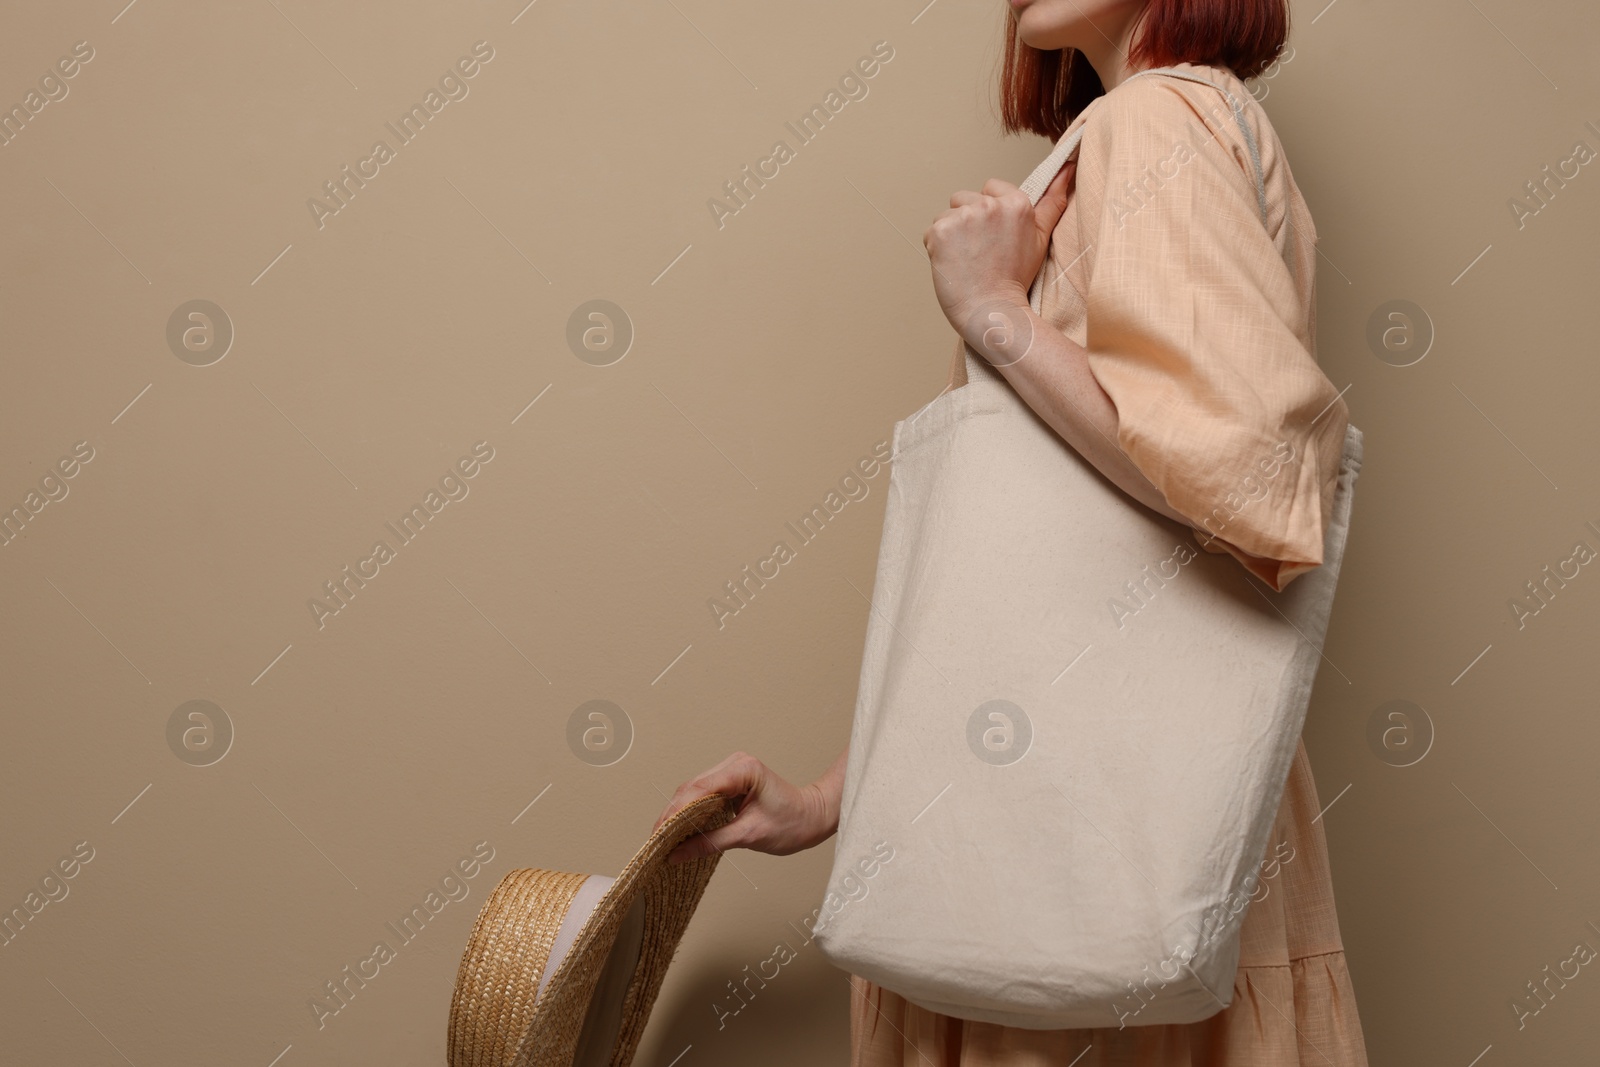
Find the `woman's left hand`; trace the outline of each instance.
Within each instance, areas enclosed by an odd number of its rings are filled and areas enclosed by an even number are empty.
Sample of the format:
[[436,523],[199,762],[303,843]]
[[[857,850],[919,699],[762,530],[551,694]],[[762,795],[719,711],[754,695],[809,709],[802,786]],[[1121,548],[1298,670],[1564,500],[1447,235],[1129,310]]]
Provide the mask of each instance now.
[[992,177],[979,193],[960,189],[951,198],[951,208],[938,216],[923,235],[932,268],[935,293],[944,313],[956,330],[972,341],[987,328],[989,314],[1028,305],[1029,291],[1047,252],[1051,236],[1068,203],[1067,184],[1075,168],[1075,161],[1067,162],[1035,207],[1018,186]]

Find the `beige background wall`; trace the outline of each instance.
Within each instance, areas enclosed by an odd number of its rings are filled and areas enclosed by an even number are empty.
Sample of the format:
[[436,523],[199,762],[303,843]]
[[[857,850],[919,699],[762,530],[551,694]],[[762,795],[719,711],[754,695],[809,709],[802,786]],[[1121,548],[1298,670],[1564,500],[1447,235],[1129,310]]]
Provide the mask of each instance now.
[[[0,40],[0,104],[19,104],[79,41],[93,54],[0,152],[4,226],[0,505],[19,505],[80,441],[84,457],[0,554],[4,654],[0,910],[63,890],[0,949],[0,1061],[86,1064],[437,1064],[460,947],[489,886],[515,865],[617,873],[678,782],[742,747],[798,781],[819,774],[848,737],[887,473],[720,630],[707,603],[943,384],[953,337],[932,296],[920,235],[954,189],[1025,175],[1047,145],[998,135],[991,93],[1003,10],[998,3],[741,5],[500,0],[396,4],[7,3]],[[1600,24],[1587,4],[1296,3],[1292,58],[1259,85],[1319,224],[1321,360],[1367,435],[1351,545],[1307,736],[1324,801],[1341,918],[1374,1064],[1579,1063],[1591,1055],[1600,980],[1587,966],[1519,1029],[1512,998],[1600,936],[1593,789],[1600,578],[1587,566],[1520,628],[1510,600],[1600,535],[1592,316],[1600,227],[1600,168],[1586,165],[1520,228],[1507,201],[1583,143],[1600,150]],[[795,930],[818,903],[832,848],[783,859],[730,852],[711,886],[653,1016],[640,1064],[836,1064],[847,1051],[847,984]],[[825,130],[720,229],[706,204],[882,40],[894,54]],[[494,857],[358,995],[321,1025],[307,1003],[479,845]],[[319,227],[306,203],[372,147],[478,41],[493,52],[425,127]],[[320,627],[306,604],[442,481],[455,498]],[[593,298],[619,305],[635,333],[621,361],[595,367],[568,347],[568,318]],[[620,762],[591,767],[567,746],[568,718],[596,698],[621,706],[633,737]],[[1421,361],[1368,345],[1369,320],[1396,299],[1420,306],[1435,336]],[[726,986],[783,941],[799,955],[737,1016]],[[168,321],[199,299],[221,308],[235,336],[169,345]],[[1424,708],[1381,741],[1368,728],[1396,699]],[[461,481],[444,477],[477,444],[490,459]]]

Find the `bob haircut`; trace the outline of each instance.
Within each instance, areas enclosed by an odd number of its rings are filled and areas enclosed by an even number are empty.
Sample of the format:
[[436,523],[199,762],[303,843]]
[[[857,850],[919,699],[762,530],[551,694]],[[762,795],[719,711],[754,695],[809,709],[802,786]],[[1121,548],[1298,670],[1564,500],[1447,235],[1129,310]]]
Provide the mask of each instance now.
[[[1289,15],[1287,0],[1147,0],[1128,56],[1137,69],[1183,62],[1227,68],[1242,80],[1258,75],[1273,63],[1287,40]],[[999,91],[1003,129],[1008,133],[1033,132],[1057,141],[1080,111],[1106,91],[1098,75],[1075,47],[1041,51],[1018,40],[1015,14],[1008,11],[1004,62]]]

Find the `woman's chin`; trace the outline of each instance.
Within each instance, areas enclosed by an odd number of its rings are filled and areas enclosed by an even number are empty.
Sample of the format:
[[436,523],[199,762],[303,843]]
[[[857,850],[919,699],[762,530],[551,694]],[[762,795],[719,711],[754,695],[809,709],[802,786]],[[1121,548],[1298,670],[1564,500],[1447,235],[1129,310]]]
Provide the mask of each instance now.
[[1052,40],[1048,35],[1032,35],[1021,32],[1019,27],[1018,38],[1023,44],[1040,51],[1056,51],[1066,47]]
[[1025,45],[1043,51],[1057,50],[1065,46],[1059,41],[1059,29],[1053,26],[1041,27],[1035,17],[1038,13],[1030,6],[1023,6],[1016,15],[1016,37]]

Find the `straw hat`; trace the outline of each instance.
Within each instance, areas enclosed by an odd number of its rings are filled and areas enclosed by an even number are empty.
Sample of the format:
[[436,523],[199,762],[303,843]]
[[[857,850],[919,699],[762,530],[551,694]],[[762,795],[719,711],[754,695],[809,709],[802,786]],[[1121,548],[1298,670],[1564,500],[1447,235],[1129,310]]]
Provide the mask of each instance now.
[[736,812],[735,799],[716,792],[689,803],[661,825],[615,878],[538,869],[516,869],[506,874],[484,902],[463,954],[452,999],[448,1036],[448,1063],[453,1067],[625,1067],[632,1059],[670,961],[721,855],[719,850],[687,862],[668,864],[665,857],[687,837],[725,825]]

